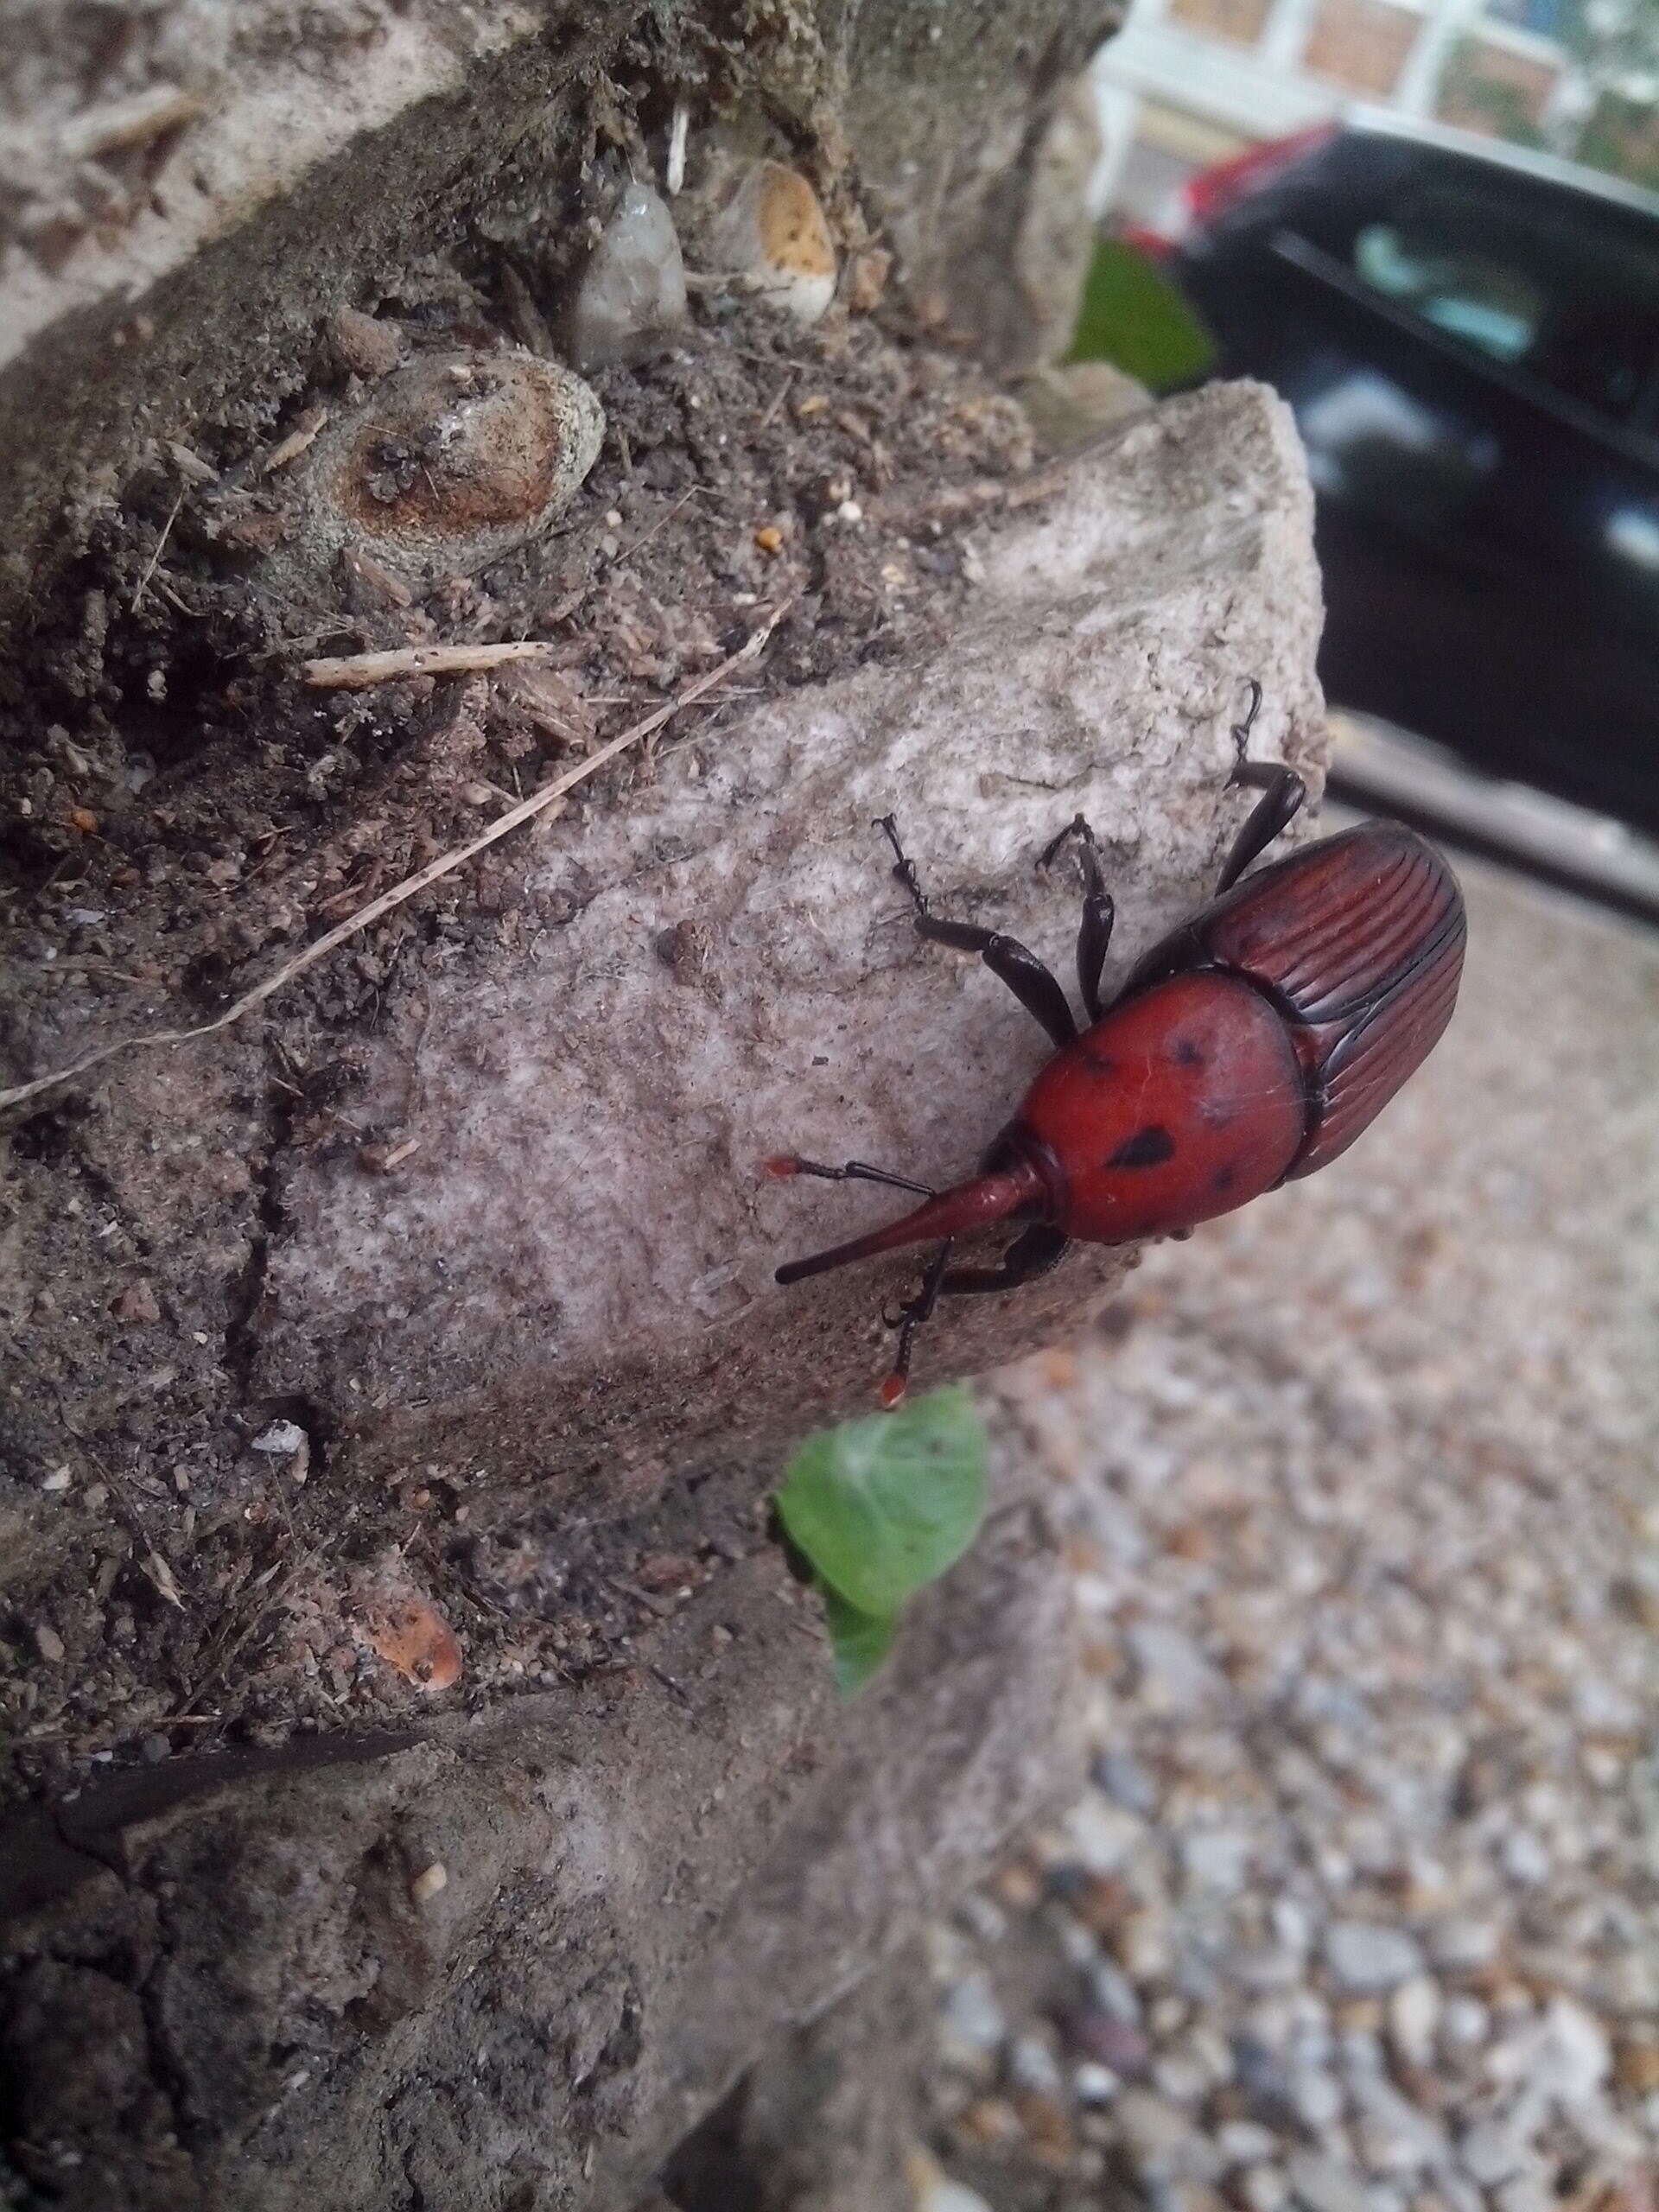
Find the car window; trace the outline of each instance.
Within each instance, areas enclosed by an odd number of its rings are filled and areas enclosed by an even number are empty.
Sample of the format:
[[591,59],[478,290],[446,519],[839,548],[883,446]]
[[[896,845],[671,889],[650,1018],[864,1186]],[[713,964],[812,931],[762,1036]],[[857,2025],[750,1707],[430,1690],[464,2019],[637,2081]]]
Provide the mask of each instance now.
[[1454,226],[1430,216],[1408,217],[1368,224],[1357,232],[1353,248],[1356,273],[1374,290],[1497,360],[1510,364],[1522,359],[1533,347],[1549,301],[1543,287],[1476,240],[1458,238]]
[[1598,237],[1584,222],[1526,214],[1479,194],[1419,189],[1355,230],[1351,251],[1354,272],[1368,288],[1490,359],[1520,369],[1598,414],[1622,424],[1644,418],[1659,369],[1659,233],[1650,251]]

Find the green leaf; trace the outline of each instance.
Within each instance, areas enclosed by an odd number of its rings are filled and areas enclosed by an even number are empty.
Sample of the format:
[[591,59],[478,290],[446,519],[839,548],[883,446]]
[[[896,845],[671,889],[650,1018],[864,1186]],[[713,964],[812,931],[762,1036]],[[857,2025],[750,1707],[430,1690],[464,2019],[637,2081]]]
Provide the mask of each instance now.
[[849,1422],[809,1437],[796,1452],[776,1504],[788,1536],[835,1592],[859,1613],[880,1617],[894,1615],[908,1596],[944,1573],[969,1548],[983,1512],[987,1477],[987,1442],[967,1390],[957,1385],[934,1393],[893,1413]]
[[1214,342],[1176,287],[1145,256],[1120,240],[1105,237],[1097,242],[1085,283],[1077,323],[1067,359],[1071,362],[1107,359],[1158,392],[1197,378],[1215,362]]
[[834,1654],[836,1687],[843,1698],[850,1699],[857,1694],[880,1667],[890,1651],[898,1628],[898,1617],[866,1614],[856,1611],[820,1579],[817,1586],[824,1604],[827,1624]]

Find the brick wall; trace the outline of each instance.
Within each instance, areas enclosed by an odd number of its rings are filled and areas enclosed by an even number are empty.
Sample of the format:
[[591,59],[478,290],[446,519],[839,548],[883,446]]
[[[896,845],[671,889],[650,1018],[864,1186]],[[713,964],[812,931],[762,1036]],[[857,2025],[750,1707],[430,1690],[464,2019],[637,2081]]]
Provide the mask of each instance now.
[[1304,67],[1357,92],[1384,99],[1392,92],[1409,53],[1423,27],[1423,16],[1415,10],[1393,4],[1391,0],[1321,0],[1304,55]]

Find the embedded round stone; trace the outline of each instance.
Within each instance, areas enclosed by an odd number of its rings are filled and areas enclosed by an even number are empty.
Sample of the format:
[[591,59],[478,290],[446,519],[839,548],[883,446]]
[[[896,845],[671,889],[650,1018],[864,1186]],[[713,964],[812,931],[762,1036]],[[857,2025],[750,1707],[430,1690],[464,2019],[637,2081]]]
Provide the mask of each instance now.
[[289,527],[275,562],[321,582],[349,545],[412,583],[477,572],[542,533],[569,503],[597,459],[605,426],[603,410],[588,385],[566,369],[527,353],[457,352],[427,355],[381,380],[364,401],[326,426],[294,473]]

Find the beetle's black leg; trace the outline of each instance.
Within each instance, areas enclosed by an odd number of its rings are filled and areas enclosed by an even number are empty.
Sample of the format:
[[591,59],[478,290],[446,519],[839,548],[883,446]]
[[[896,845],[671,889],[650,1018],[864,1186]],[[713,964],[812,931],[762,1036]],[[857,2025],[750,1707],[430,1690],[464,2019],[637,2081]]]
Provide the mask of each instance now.
[[1081,995],[1091,1021],[1099,1020],[1103,1012],[1099,985],[1115,920],[1115,902],[1106,888],[1099,859],[1097,837],[1080,812],[1057,835],[1039,857],[1039,867],[1050,867],[1068,838],[1076,837],[1084,883],[1084,896],[1077,949],[1077,966]]
[[897,860],[893,873],[909,894],[916,908],[916,928],[924,938],[969,952],[978,953],[988,969],[1007,985],[1028,1012],[1039,1022],[1057,1047],[1071,1043],[1077,1034],[1076,1025],[1059,984],[1050,971],[1027,947],[1010,937],[971,924],[947,921],[933,917],[917,879],[915,868],[902,849],[893,816],[876,821],[893,847]]
[[880,1391],[880,1403],[889,1410],[899,1405],[907,1389],[913,1341],[917,1332],[932,1316],[940,1294],[954,1240],[947,1239],[942,1243],[927,1268],[917,1296],[902,1306],[893,1317],[883,1313],[884,1324],[898,1332],[899,1340],[893,1364]]
[[799,1174],[834,1180],[861,1180],[900,1189],[925,1197],[937,1196],[935,1187],[860,1161],[850,1161],[838,1166],[819,1164],[791,1154],[779,1156],[766,1162],[766,1173],[779,1179]]
[[1058,1228],[1050,1224],[1038,1223],[1025,1230],[1007,1249],[1000,1265],[994,1268],[950,1269],[943,1275],[941,1294],[947,1296],[996,1293],[1014,1289],[1052,1270],[1062,1257],[1070,1241]]
[[1229,785],[1257,788],[1264,792],[1241,830],[1223,868],[1217,886],[1217,896],[1230,889],[1245,871],[1296,815],[1306,799],[1306,785],[1299,772],[1282,764],[1250,762],[1246,756],[1249,736],[1261,706],[1262,693],[1259,683],[1250,681],[1251,701],[1244,720],[1232,729],[1237,755]]

